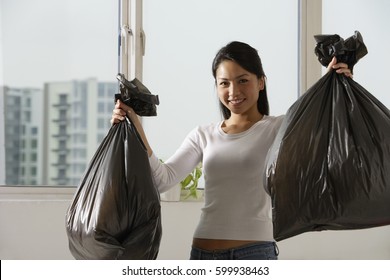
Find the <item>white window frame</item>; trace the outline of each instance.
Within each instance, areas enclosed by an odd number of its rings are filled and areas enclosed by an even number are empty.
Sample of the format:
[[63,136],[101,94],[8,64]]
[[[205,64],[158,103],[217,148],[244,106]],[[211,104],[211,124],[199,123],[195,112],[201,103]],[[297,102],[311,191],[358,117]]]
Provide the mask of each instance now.
[[146,41],[145,34],[142,27],[142,0],[122,0],[120,6],[120,55],[119,72],[123,74],[129,80],[136,78],[142,82],[142,77],[143,69],[142,64],[145,51],[145,43]]
[[[5,120],[4,111],[4,91],[2,85],[0,88],[0,185],[2,183],[1,182],[5,182],[5,142],[4,123],[4,118]],[[0,84],[3,84],[2,75],[2,57],[1,59],[2,54],[1,43],[0,44]],[[1,34],[0,35],[0,43],[1,41]],[[1,32],[1,28],[0,31]]]
[[[3,87],[4,83],[3,74],[3,60],[2,53],[3,55],[2,44],[2,33],[1,22],[2,24],[1,13],[0,15],[0,184],[2,183],[1,182],[5,182],[5,146],[4,119],[5,119],[4,112],[4,91]],[[2,3],[0,0],[0,10],[2,10]]]
[[322,30],[322,0],[299,0],[299,42],[298,79],[299,77],[298,86],[298,91],[300,95],[304,94],[322,75],[322,69],[314,53],[314,35],[321,34]]

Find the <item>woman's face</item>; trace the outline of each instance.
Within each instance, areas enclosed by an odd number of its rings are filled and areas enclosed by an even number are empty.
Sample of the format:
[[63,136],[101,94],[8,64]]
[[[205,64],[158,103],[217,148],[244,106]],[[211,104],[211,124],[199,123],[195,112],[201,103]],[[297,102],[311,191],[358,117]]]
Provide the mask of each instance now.
[[246,70],[235,62],[228,60],[224,60],[219,65],[216,72],[216,83],[217,91],[220,101],[230,110],[232,114],[247,114],[253,112],[258,113],[257,102],[260,90],[264,89],[264,78],[259,79],[256,75]]

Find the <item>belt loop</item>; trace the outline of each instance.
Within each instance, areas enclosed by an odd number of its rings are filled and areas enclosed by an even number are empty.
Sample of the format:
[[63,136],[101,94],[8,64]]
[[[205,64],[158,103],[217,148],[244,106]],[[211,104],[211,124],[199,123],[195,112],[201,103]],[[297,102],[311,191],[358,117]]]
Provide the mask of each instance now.
[[277,257],[279,254],[279,249],[276,243],[277,242],[273,242],[274,246],[275,254]]
[[233,248],[229,250],[229,260],[234,260],[235,258],[234,257],[235,249]]

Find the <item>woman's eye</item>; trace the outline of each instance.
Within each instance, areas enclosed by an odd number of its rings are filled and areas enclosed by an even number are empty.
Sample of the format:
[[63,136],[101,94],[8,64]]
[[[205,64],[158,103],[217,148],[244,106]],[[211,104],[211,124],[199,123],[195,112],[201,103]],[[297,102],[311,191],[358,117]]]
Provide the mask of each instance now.
[[223,81],[218,84],[223,87],[224,87],[228,86],[228,82],[224,81]]
[[246,79],[242,79],[238,81],[240,82],[239,83],[243,84],[248,82],[248,80]]

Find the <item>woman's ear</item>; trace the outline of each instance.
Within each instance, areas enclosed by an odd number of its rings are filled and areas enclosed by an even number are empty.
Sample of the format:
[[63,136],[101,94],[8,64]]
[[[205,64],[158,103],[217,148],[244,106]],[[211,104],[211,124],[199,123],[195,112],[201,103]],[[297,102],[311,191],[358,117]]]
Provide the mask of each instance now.
[[259,91],[260,91],[264,90],[265,80],[263,75],[262,77],[258,79],[258,81]]

